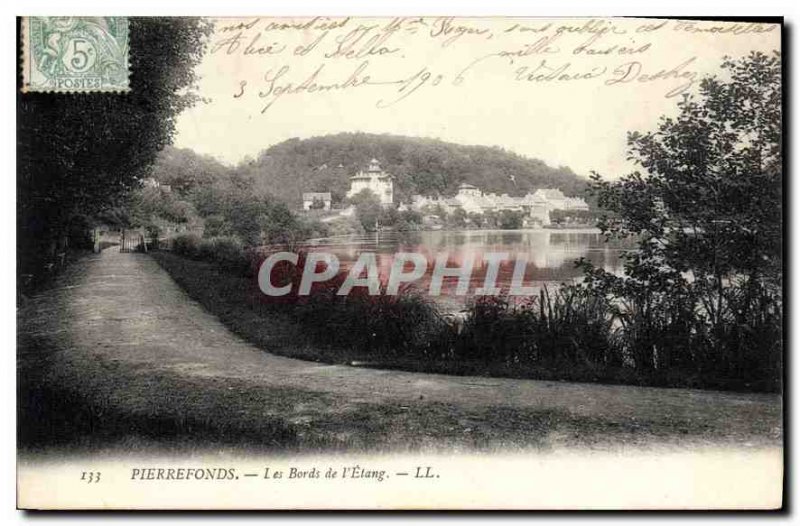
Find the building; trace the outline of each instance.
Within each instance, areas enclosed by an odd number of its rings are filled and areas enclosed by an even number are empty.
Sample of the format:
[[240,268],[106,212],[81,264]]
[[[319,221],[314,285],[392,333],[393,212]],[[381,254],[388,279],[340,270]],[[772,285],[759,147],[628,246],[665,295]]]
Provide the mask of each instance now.
[[467,213],[486,214],[505,210],[524,213],[529,220],[545,225],[550,225],[550,211],[555,210],[588,210],[588,205],[582,198],[574,197],[566,197],[559,189],[541,189],[521,197],[515,197],[504,194],[484,193],[476,186],[465,183],[460,185],[457,194],[452,197],[441,197],[431,198],[417,195],[412,198],[411,208],[419,210],[425,207],[440,207],[450,214],[460,207]]
[[144,178],[143,185],[144,187],[149,188],[159,189],[165,193],[171,193],[171,185],[167,184],[163,184],[159,182],[159,181],[152,177]]
[[383,171],[377,159],[372,159],[366,172],[361,170],[356,174],[350,177],[350,188],[346,195],[351,198],[364,190],[369,190],[377,196],[383,206],[391,205],[394,199],[393,192],[393,179],[391,175]]
[[538,189],[533,195],[545,200],[552,209],[564,209],[566,205],[566,196],[558,189]]
[[569,210],[582,210],[589,211],[589,206],[584,199],[580,198],[572,197],[566,197],[564,204],[564,209]]
[[[308,192],[302,194],[303,204],[303,210],[310,210],[315,207],[315,203],[317,203],[316,207],[325,210],[330,210],[332,200],[331,193],[327,192]],[[323,205],[320,207],[319,203]]]

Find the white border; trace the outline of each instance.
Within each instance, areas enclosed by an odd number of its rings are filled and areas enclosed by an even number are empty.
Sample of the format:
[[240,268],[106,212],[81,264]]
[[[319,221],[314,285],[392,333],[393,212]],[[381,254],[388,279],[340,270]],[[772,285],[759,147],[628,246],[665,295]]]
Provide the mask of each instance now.
[[[34,517],[15,511],[15,412],[15,269],[15,186],[16,100],[11,93],[11,86],[15,86],[16,59],[12,51],[16,45],[16,15],[207,15],[252,15],[256,14],[289,15],[343,14],[356,15],[425,15],[570,16],[785,16],[793,39],[797,38],[798,2],[794,0],[725,0],[714,4],[692,0],[673,0],[669,2],[629,2],[621,0],[562,0],[558,2],[524,2],[509,0],[461,0],[454,2],[430,0],[406,0],[392,4],[373,0],[347,0],[336,2],[331,0],[277,1],[215,0],[174,1],[160,0],[121,0],[111,3],[101,0],[73,0],[66,2],[28,0],[20,4],[3,3],[1,23],[5,52],[0,53],[0,71],[7,91],[3,101],[3,168],[0,183],[0,240],[5,242],[0,285],[0,310],[3,342],[2,385],[3,432],[2,437],[2,468],[0,472],[0,506],[4,520],[15,523],[34,518],[37,523],[50,523],[61,519],[85,521],[109,520],[109,516],[74,516],[52,515]],[[731,517],[718,515],[690,516],[676,515],[657,519],[687,523],[727,523]],[[559,517],[559,522],[575,523],[589,519],[610,522],[644,519],[641,515],[622,516],[571,516]],[[796,248],[800,243],[799,214],[795,211],[790,228],[790,261],[796,261]],[[461,520],[465,516],[426,516],[384,516],[382,520],[410,520],[423,523],[441,520]],[[166,516],[126,516],[126,521],[168,524],[190,517]],[[792,101],[787,122],[797,123],[796,82],[786,79],[792,89],[787,95]],[[791,39],[783,53],[789,62],[789,73],[797,70]],[[529,519],[519,516],[480,516],[478,522],[493,522],[497,519],[518,521]],[[375,517],[357,515],[333,517],[337,522],[370,520]],[[797,133],[789,133],[786,147],[788,152],[797,152]],[[800,328],[800,315],[791,311],[787,328]],[[797,507],[797,478],[787,498]],[[788,201],[796,203],[800,186],[793,183]],[[791,378],[797,378],[799,357],[792,358]],[[736,518],[746,522],[764,520],[766,516],[745,516]],[[323,516],[292,518],[300,523],[321,520]],[[274,516],[263,517],[271,522],[283,522],[287,518]],[[231,520],[217,515],[204,519],[213,522]],[[791,449],[796,456],[798,441],[794,431]],[[793,276],[790,292],[798,292],[797,277]],[[792,396],[792,421],[796,419],[796,400]],[[254,520],[252,516],[238,515],[238,520]],[[552,517],[535,517],[549,522]],[[794,179],[794,169],[786,178]],[[787,354],[794,355],[795,349],[788,349]],[[787,516],[770,519],[789,520]],[[799,337],[793,333],[793,342]]]

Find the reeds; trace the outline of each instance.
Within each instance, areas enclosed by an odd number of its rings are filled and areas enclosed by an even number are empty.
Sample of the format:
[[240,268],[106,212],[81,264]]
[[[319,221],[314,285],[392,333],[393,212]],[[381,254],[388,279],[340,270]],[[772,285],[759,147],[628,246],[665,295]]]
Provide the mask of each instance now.
[[[202,248],[185,252],[224,268],[238,267],[230,262],[249,257],[247,279],[240,279],[243,291],[230,290],[232,282],[226,282],[227,289],[214,292],[214,279],[196,280],[177,279],[179,283],[203,283],[198,294],[229,298],[223,320],[231,318],[238,307],[233,297],[241,297],[241,309],[249,309],[266,318],[280,312],[295,321],[313,344],[325,349],[325,357],[341,355],[384,366],[466,374],[482,374],[521,377],[773,392],[781,388],[783,340],[782,296],[768,287],[743,281],[727,284],[720,297],[711,297],[715,293],[696,288],[681,294],[662,294],[645,289],[633,297],[610,297],[582,285],[563,285],[555,289],[543,288],[537,296],[523,298],[502,296],[475,297],[458,316],[445,315],[433,300],[408,286],[396,295],[386,295],[386,283],[380,284],[380,295],[370,295],[365,288],[356,288],[348,295],[337,294],[346,275],[343,271],[327,282],[315,283],[309,296],[296,295],[306,255],[300,252],[298,265],[276,265],[271,276],[276,286],[292,282],[292,293],[278,298],[255,294],[255,270],[263,256],[239,251],[238,245],[216,242],[204,257]],[[176,240],[176,253],[184,251]],[[205,302],[213,308],[220,301]]]

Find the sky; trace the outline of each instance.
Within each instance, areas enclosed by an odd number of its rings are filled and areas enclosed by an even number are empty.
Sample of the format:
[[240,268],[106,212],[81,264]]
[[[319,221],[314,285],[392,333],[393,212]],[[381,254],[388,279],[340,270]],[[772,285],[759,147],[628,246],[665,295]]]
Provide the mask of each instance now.
[[179,115],[175,145],[212,156],[231,165],[286,139],[356,131],[437,138],[456,143],[496,146],[558,166],[567,166],[583,176],[594,170],[614,179],[633,168],[626,158],[626,132],[654,130],[660,115],[673,115],[682,94],[696,92],[702,76],[719,73],[723,56],[740,57],[752,51],[780,50],[780,26],[631,19],[412,18],[398,19],[304,19],[219,19],[204,58],[198,68],[200,95],[209,100]]

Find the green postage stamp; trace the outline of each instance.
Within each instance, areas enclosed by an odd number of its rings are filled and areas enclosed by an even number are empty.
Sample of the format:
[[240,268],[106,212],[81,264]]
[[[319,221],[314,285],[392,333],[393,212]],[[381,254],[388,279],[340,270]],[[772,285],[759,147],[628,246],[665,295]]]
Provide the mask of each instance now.
[[22,25],[22,46],[23,92],[63,92],[72,93],[129,91],[129,29],[127,17],[24,17]]

